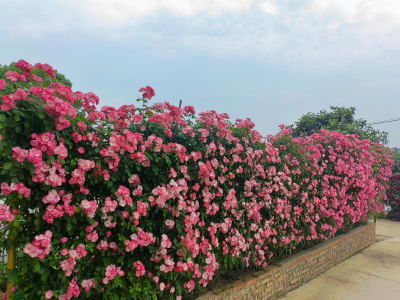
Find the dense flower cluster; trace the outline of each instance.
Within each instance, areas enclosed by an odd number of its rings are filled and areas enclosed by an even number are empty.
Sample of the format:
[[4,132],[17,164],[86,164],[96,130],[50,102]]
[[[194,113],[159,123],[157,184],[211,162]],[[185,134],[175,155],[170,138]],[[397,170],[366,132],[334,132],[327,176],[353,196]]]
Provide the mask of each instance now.
[[144,87],[146,88],[143,87],[139,89],[139,92],[143,92],[142,97],[147,99],[150,100],[155,96],[155,93],[152,87],[148,86]]
[[53,234],[51,231],[47,231],[43,234],[36,236],[34,241],[31,242],[33,243],[28,243],[23,249],[25,253],[31,257],[37,257],[42,260],[50,253],[51,247],[51,238]]
[[14,183],[9,184],[5,182],[2,182],[1,185],[1,194],[5,195],[6,196],[10,195],[12,192],[16,192],[21,195],[22,195],[26,198],[30,197],[31,191],[32,190],[28,188],[21,182],[16,184]]
[[[306,138],[293,138],[291,130],[282,125],[280,133],[263,143],[250,118],[230,123],[228,115],[210,111],[199,113],[197,120],[193,106],[180,108],[167,103],[146,104],[156,94],[150,86],[141,89],[143,106],[125,105],[119,108],[107,107],[97,109],[98,97],[92,93],[73,92],[70,88],[56,82],[45,87],[38,74],[54,77],[54,69],[44,64],[31,65],[22,60],[15,64],[19,71],[10,71],[0,83],[1,107],[2,118],[7,124],[0,129],[1,191],[7,202],[0,207],[0,220],[10,224],[18,242],[24,245],[24,254],[19,260],[20,284],[24,286],[23,299],[30,299],[40,294],[45,299],[99,298],[100,293],[106,299],[114,299],[112,295],[123,295],[130,299],[176,299],[200,286],[206,286],[214,277],[217,270],[243,267],[265,267],[273,260],[287,254],[297,248],[330,238],[341,228],[366,218],[367,213],[381,210],[392,163],[387,148],[352,135],[323,131]],[[2,238],[1,247],[6,247],[8,239]],[[16,89],[8,92],[12,82]],[[15,217],[21,221],[11,223]]]
[[1,222],[5,221],[8,222],[12,222],[14,219],[15,218],[13,213],[9,210],[6,204],[0,204],[0,220]]

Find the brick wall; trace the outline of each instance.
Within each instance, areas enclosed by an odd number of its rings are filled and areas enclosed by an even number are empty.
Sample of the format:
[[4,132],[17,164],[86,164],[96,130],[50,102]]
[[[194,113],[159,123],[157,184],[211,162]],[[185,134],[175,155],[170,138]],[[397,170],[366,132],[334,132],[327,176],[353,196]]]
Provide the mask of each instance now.
[[256,300],[276,299],[321,274],[333,266],[348,258],[359,251],[369,246],[375,242],[375,223],[368,223],[367,225],[359,227],[346,234],[337,236],[325,242],[306,250],[302,251],[245,278],[212,291],[197,298],[197,300]]

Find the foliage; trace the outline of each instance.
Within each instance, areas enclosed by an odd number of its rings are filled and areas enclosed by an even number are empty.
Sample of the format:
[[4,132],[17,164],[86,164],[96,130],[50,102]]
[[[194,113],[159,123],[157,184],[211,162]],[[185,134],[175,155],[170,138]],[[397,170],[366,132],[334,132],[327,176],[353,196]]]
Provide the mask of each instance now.
[[[211,111],[200,113],[196,119],[193,106],[178,108],[166,102],[150,105],[149,101],[155,94],[151,87],[140,88],[142,106],[126,105],[119,108],[105,107],[97,111],[98,97],[92,93],[73,92],[69,87],[58,83],[47,84],[55,74],[50,66],[37,64],[33,67],[23,60],[15,64],[19,73],[7,72],[5,80],[0,82],[1,109],[0,118],[0,172],[1,192],[6,204],[0,207],[0,217],[19,246],[17,269],[5,273],[9,283],[18,276],[22,299],[70,299],[74,297],[82,299],[177,299],[201,285],[206,286],[218,269],[235,269],[245,267],[265,267],[272,259],[289,254],[296,248],[327,239],[342,228],[366,218],[367,213],[380,209],[392,163],[386,147],[366,140],[360,141],[356,136],[323,130],[305,138],[293,138],[291,130],[282,126],[279,134],[264,144],[250,119],[229,122],[229,116]],[[13,242],[3,233],[0,240],[0,249],[8,248]],[[42,85],[38,74],[44,77]]]
[[330,131],[336,131],[345,134],[357,134],[360,139],[367,139],[373,142],[388,144],[387,132],[376,130],[371,126],[367,125],[367,121],[363,119],[355,119],[356,107],[340,107],[330,106],[331,111],[322,110],[317,114],[312,113],[310,112],[302,116],[295,124],[290,126],[292,128],[294,137],[303,137],[308,136],[323,129]]

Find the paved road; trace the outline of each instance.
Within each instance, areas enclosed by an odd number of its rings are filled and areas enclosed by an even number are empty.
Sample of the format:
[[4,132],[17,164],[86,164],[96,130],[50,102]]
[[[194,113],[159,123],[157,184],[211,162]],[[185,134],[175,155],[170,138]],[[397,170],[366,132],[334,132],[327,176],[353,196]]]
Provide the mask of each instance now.
[[378,220],[376,233],[377,235],[376,243],[372,245],[360,253],[337,265],[308,283],[280,298],[280,300],[389,300],[400,300],[400,222],[394,222],[386,220]]

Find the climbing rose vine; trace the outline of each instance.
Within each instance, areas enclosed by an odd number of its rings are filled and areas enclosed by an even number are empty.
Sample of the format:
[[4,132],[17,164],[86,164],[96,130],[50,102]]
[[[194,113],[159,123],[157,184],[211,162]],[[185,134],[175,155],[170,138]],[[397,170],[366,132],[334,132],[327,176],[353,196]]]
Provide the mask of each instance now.
[[[105,106],[98,110],[99,98],[93,93],[74,92],[69,87],[56,82],[54,69],[46,64],[31,65],[21,59],[15,65],[15,71],[8,71],[0,81],[0,180],[2,197],[6,202],[0,205],[0,220],[15,239],[17,250],[17,269],[5,273],[9,281],[17,279],[22,299],[178,299],[200,286],[207,286],[218,269],[235,269],[243,267],[265,267],[275,258],[291,253],[294,249],[328,239],[342,227],[366,219],[366,213],[380,210],[392,163],[386,147],[353,136],[323,131],[306,138],[293,138],[291,130],[282,125],[280,133],[263,142],[250,119],[230,121],[228,115],[210,111],[197,114],[192,106],[180,108],[167,103],[149,103],[156,94],[150,86],[141,88],[141,105],[124,105],[119,108]],[[1,249],[8,249],[12,242],[3,230],[0,242]]]
[[399,187],[400,183],[400,168],[399,159],[400,158],[396,157],[394,159],[395,163],[392,167],[392,176],[390,177],[389,184],[387,191],[387,199],[385,203],[389,208],[388,217],[394,221],[400,221],[400,191]]

